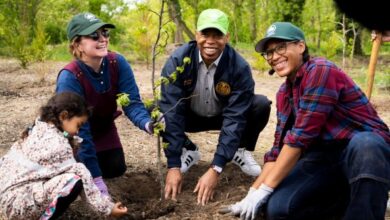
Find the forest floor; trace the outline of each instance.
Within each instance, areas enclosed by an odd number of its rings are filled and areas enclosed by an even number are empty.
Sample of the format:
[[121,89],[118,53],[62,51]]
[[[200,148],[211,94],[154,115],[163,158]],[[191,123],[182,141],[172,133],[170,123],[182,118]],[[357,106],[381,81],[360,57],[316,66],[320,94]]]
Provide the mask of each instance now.
[[[213,156],[218,139],[218,131],[191,133],[187,135],[199,146],[202,157],[200,163],[191,168],[185,175],[182,192],[179,196],[177,202],[160,200],[160,187],[157,169],[156,137],[149,135],[135,127],[129,120],[122,115],[116,121],[125,152],[127,167],[127,171],[124,176],[106,181],[114,201],[120,201],[128,207],[130,213],[120,219],[235,219],[234,217],[217,214],[217,210],[223,205],[231,204],[243,198],[254,178],[246,176],[237,166],[229,163],[221,175],[214,199],[205,206],[196,205],[196,196],[193,191],[198,179],[208,168]],[[0,59],[0,156],[4,155],[12,143],[16,141],[22,130],[32,123],[40,106],[47,101],[50,96],[54,94],[56,76],[58,72],[66,63],[62,62],[48,62],[30,65],[28,69],[21,69],[16,60],[6,59]],[[276,121],[275,102],[275,94],[283,79],[254,71],[253,75],[256,83],[256,93],[265,95],[273,101],[271,115],[268,124],[259,137],[254,156],[257,161],[262,164],[264,152],[268,150],[272,143]],[[151,82],[151,70],[140,64],[132,65],[142,98],[148,98],[152,97]],[[390,126],[390,94],[388,89],[374,94],[371,100],[382,119]],[[76,201],[66,213],[62,219],[103,219],[79,201]],[[162,156],[164,175],[166,171],[166,159]]]

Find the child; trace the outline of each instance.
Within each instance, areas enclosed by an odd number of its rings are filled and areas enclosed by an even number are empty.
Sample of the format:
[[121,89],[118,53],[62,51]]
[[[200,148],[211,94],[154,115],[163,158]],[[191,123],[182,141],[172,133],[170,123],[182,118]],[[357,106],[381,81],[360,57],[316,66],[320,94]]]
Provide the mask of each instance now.
[[111,202],[110,198],[102,195],[94,183],[90,173],[83,164],[75,161],[72,148],[77,146],[77,134],[80,127],[87,121],[90,111],[82,97],[74,93],[66,92],[54,96],[40,110],[40,117],[36,119],[33,127],[24,132],[21,139],[12,145],[8,153],[0,159],[0,219],[23,219],[27,218],[34,219],[54,219],[62,215],[69,206],[80,194],[84,200],[98,212],[103,215],[120,216],[126,214],[127,208],[122,206],[120,202],[115,204]]

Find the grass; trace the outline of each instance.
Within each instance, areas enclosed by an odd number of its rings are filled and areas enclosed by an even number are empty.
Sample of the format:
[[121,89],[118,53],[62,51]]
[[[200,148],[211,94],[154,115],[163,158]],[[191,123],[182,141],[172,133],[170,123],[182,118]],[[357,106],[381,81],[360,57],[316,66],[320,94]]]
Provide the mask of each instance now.
[[57,61],[70,61],[72,58],[68,50],[68,43],[61,43],[63,44],[53,45],[49,45],[48,50],[48,60]]

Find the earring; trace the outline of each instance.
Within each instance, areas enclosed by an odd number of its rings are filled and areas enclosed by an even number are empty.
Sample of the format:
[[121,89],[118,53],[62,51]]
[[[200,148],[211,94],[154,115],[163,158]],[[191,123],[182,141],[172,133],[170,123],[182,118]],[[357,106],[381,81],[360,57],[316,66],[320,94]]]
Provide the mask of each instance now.
[[64,137],[68,138],[69,137],[69,133],[67,131],[63,131],[63,133]]

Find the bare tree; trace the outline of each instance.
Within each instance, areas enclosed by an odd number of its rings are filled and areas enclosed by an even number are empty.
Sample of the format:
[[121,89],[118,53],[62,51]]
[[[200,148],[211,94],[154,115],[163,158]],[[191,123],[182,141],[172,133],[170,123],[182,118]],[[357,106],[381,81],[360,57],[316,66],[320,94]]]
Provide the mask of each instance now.
[[351,28],[348,27],[348,23],[347,23],[345,14],[343,14],[342,17],[342,21],[340,22],[336,22],[340,27],[341,25],[342,35],[341,39],[342,43],[342,67],[344,70],[345,66],[346,58],[346,54],[348,42],[348,33],[352,31],[353,33],[351,53],[351,55],[350,59],[352,60],[354,55],[354,50],[356,46],[356,40],[359,33],[353,21],[351,23]]
[[233,22],[234,36],[232,36],[234,40],[236,43],[239,42],[239,30],[242,26],[242,6],[244,2],[244,0],[234,0],[232,1],[234,8],[234,17]]
[[191,40],[195,39],[194,33],[190,30],[184,21],[183,21],[181,13],[181,8],[180,4],[178,0],[167,0],[169,15],[169,16],[174,22],[176,26],[175,36],[174,41],[176,43],[182,43],[184,42],[183,31]]
[[351,22],[351,27],[352,25],[351,29],[353,34],[353,38],[351,51],[350,58],[350,63],[352,64],[355,53],[357,39],[359,32],[359,31],[356,27],[355,23],[353,22]]
[[[159,47],[161,46],[160,42],[162,33],[163,25],[163,19],[165,0],[161,0],[161,6],[160,10],[157,14],[159,22],[158,23],[158,31],[155,43],[154,43],[152,51],[152,88],[155,88],[155,75],[156,63],[156,59],[160,52],[159,51]],[[161,135],[157,134],[156,142],[157,148],[157,162],[158,170],[160,185],[160,199],[162,200],[164,197],[164,188],[165,188],[164,184],[162,167],[161,156],[161,145],[160,136]],[[155,89],[153,89],[154,103],[153,102],[154,108],[157,108],[158,102],[158,96],[156,93]]]
[[147,109],[152,109],[151,116],[153,123],[153,133],[157,136],[156,140],[157,150],[157,161],[159,177],[161,189],[160,193],[161,199],[164,199],[164,184],[162,168],[161,157],[161,148],[164,148],[168,145],[165,143],[161,143],[160,133],[165,129],[162,122],[165,114],[176,108],[179,103],[194,96],[187,97],[179,99],[177,103],[163,114],[162,115],[159,109],[158,103],[160,99],[160,96],[157,91],[162,85],[168,85],[169,83],[173,83],[176,79],[178,74],[180,74],[184,72],[186,65],[190,64],[191,60],[189,57],[184,57],[182,65],[176,67],[175,71],[171,73],[168,77],[161,77],[157,80],[155,80],[156,60],[157,56],[163,51],[162,48],[165,48],[167,44],[168,38],[166,37],[164,42],[161,42],[162,38],[164,34],[168,37],[168,32],[164,31],[163,26],[170,21],[163,23],[164,7],[170,0],[161,0],[161,7],[159,12],[151,11],[158,16],[158,31],[154,45],[153,43],[152,56],[152,78],[153,98],[152,102]]
[[258,29],[257,24],[258,24],[257,19],[258,21],[257,16],[256,10],[257,8],[257,0],[250,0],[248,6],[249,12],[251,16],[252,19],[248,22],[250,22],[250,29],[251,33],[250,38],[251,41],[255,41],[257,37],[257,33]]

